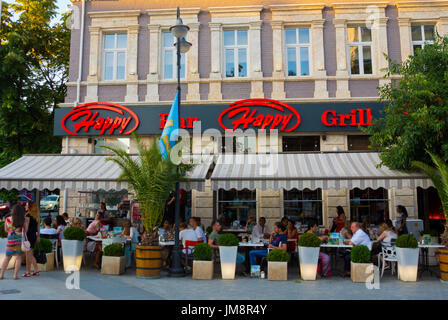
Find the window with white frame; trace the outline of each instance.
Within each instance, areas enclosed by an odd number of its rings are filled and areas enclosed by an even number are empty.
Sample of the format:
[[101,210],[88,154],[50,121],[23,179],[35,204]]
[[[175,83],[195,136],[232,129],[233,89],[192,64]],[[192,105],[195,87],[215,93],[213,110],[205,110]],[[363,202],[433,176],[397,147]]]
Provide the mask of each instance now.
[[247,64],[248,56],[247,58],[248,46],[248,30],[224,30],[224,49],[225,77],[231,78],[232,77],[247,77],[247,72],[248,68]]
[[372,59],[372,40],[371,29],[367,27],[363,26],[353,26],[347,28],[348,42],[348,47],[350,63],[350,73],[353,75],[372,74],[373,70]]
[[287,63],[287,76],[310,76],[310,35],[309,28],[286,28],[285,31],[286,59]]
[[[163,32],[162,43],[163,41],[163,55],[162,53],[163,61],[163,79],[177,79],[177,49],[174,45],[174,41],[175,41],[174,37],[171,32]],[[185,62],[185,54],[181,52],[181,59],[180,78],[185,78],[186,71]]]
[[127,40],[127,33],[112,33],[104,35],[103,52],[103,80],[125,80],[126,70],[126,62]]
[[425,45],[432,44],[434,43],[434,37],[435,29],[434,25],[412,25],[411,28],[412,38],[413,50],[414,54],[418,49],[423,49]]

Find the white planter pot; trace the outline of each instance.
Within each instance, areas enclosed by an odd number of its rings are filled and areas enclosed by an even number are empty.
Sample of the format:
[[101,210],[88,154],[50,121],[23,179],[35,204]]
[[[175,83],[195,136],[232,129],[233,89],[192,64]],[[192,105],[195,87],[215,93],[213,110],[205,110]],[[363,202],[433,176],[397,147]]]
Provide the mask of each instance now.
[[[7,238],[0,238],[0,268],[1,268],[3,261],[3,260],[6,256],[6,252]],[[7,270],[14,269],[16,258],[14,255],[10,260],[7,267]]]
[[398,262],[398,273],[400,280],[405,281],[410,281],[414,282],[417,281],[418,266],[419,258],[419,249],[417,248],[414,249],[410,248],[401,248],[397,247],[396,250]]
[[317,269],[320,247],[304,247],[298,246],[299,252],[300,273],[303,280],[315,280],[316,278]]
[[233,280],[235,277],[236,261],[237,255],[237,251],[238,247],[236,246],[219,246],[221,265],[222,279],[229,280]]
[[63,239],[62,242],[62,251],[63,259],[64,271],[79,271],[81,266],[82,261],[82,257],[84,245],[84,241],[71,240],[67,240]]

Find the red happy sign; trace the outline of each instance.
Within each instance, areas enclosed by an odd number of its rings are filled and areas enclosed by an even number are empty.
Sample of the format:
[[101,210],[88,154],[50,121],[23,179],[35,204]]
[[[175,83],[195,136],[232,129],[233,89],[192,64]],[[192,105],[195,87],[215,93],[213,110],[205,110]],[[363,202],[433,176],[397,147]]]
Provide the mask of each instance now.
[[[290,105],[275,100],[265,99],[248,99],[232,103],[230,107],[223,111],[220,115],[218,121],[222,128],[228,131],[233,131],[242,126],[242,129],[247,129],[249,125],[256,128],[263,130],[267,128],[271,130],[274,129],[278,129],[279,131],[288,132],[292,131],[298,127],[301,121],[299,113]],[[256,107],[267,107],[278,111],[275,115],[259,113]],[[223,123],[224,118],[230,120],[233,126],[232,128],[227,128]],[[286,131],[286,127],[291,123],[295,124]]]
[[[82,128],[86,133],[92,128],[99,131],[99,135],[107,134],[112,135],[117,129],[119,134],[128,135],[137,129],[139,125],[139,119],[135,113],[128,108],[124,106],[112,103],[98,102],[94,102],[92,103],[88,103],[76,106],[75,108],[62,119],[61,124],[62,128],[71,135],[76,135]],[[111,111],[117,114],[115,117],[101,117],[100,113],[105,110]],[[74,124],[74,132],[69,130],[66,125],[66,121],[72,121]],[[134,126],[129,129],[128,127],[132,121],[134,120]]]

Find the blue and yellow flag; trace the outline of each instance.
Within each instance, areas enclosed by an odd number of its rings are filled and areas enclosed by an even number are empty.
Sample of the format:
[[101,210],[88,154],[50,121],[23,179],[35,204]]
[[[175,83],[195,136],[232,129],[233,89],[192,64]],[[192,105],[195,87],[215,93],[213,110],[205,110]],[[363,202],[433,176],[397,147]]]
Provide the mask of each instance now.
[[[176,144],[178,136],[177,134],[179,130],[179,118],[178,107],[179,97],[179,93],[177,90],[176,96],[174,100],[168,117],[163,130],[161,137],[159,141],[159,148],[163,159],[167,158],[172,148]],[[175,132],[175,134],[171,133]]]

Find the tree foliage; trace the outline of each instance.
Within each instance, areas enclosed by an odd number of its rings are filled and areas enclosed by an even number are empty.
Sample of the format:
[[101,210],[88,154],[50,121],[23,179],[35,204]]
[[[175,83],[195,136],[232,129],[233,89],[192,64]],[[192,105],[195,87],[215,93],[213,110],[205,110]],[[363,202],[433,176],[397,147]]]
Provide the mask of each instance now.
[[135,192],[142,215],[142,219],[145,230],[142,240],[142,245],[158,245],[158,231],[157,226],[159,226],[163,217],[166,202],[169,197],[170,192],[174,190],[175,184],[178,180],[183,178],[193,167],[190,165],[181,164],[179,168],[173,164],[169,158],[163,159],[158,148],[158,143],[154,142],[148,147],[143,144],[137,134],[132,135],[136,142],[138,150],[138,156],[136,157],[129,154],[124,150],[109,146],[102,146],[113,152],[113,156],[107,158],[106,161],[113,161],[121,168],[122,172],[118,180],[126,180],[131,189]]
[[437,36],[433,45],[427,45],[405,61],[397,64],[389,59],[390,68],[386,76],[398,75],[400,80],[394,80],[389,84],[384,85],[379,88],[380,99],[385,103],[384,118],[374,120],[373,125],[363,129],[367,133],[371,134],[370,143],[381,152],[380,157],[383,164],[393,169],[406,170],[412,170],[412,160],[421,161],[428,164],[432,164],[431,158],[425,150],[428,150],[448,162],[448,39]]
[[56,0],[18,0],[11,4],[3,2],[2,11],[2,18],[0,24],[0,167],[5,165],[18,158],[25,153],[49,153],[60,152],[61,144],[60,138],[53,136],[53,124],[54,110],[58,104],[63,102],[66,94],[66,82],[68,78],[69,51],[70,45],[70,30],[67,26],[66,21],[68,14],[64,15],[60,21],[54,23],[57,13]]

